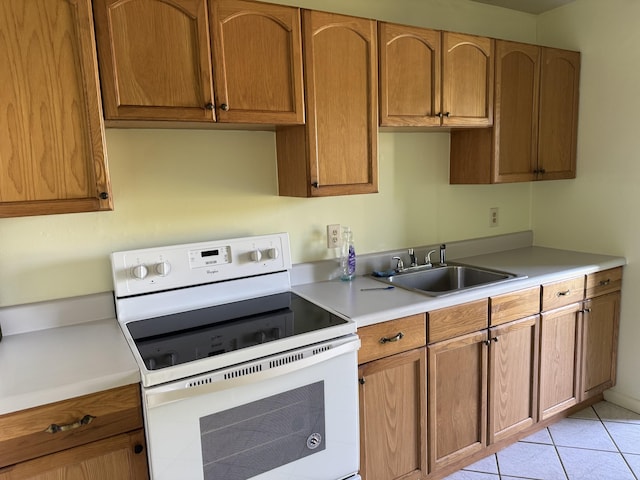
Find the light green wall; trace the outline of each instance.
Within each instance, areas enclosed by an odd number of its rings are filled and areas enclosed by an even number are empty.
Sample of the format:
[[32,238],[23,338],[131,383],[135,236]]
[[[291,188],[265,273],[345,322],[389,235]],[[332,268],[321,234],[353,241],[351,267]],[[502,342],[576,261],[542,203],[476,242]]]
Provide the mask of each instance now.
[[633,0],[579,0],[542,16],[539,20],[539,43],[580,50],[582,54],[580,116],[579,120],[577,178],[571,181],[535,183],[533,190],[533,226],[536,244],[626,256],[629,264],[625,267],[619,349],[619,372],[617,392],[635,399],[640,407],[640,349],[640,299],[637,294],[640,289],[640,218],[638,211],[640,204],[640,163],[638,159],[640,148],[639,119],[640,105],[640,30],[637,25],[640,14],[640,2]]
[[[274,132],[208,130],[132,130],[108,129],[106,135],[115,206],[114,212],[0,219],[0,307],[112,290],[108,254],[115,250],[281,231],[290,232],[294,263],[329,258],[337,253],[325,248],[325,224],[342,223],[353,228],[357,250],[362,253],[507,233],[530,228],[530,185],[482,186],[448,186],[449,133],[381,133],[379,142],[380,194],[314,199],[278,198]],[[460,0],[299,0],[276,2],[429,27],[535,42],[535,16]],[[500,207],[500,227],[489,228],[489,207]]]

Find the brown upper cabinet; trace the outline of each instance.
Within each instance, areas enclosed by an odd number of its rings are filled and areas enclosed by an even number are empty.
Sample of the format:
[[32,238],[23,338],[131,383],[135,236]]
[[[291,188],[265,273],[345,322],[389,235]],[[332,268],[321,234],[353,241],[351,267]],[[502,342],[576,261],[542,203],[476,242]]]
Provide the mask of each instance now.
[[304,123],[300,18],[299,8],[239,0],[94,0],[94,9],[104,100],[105,118],[111,120],[171,120],[182,121],[289,124]]
[[22,0],[4,0],[0,12],[0,85],[0,217],[5,217],[112,210],[111,190],[106,155],[90,0],[37,0],[26,2]]
[[304,76],[306,111],[306,125],[278,127],[276,131],[279,195],[308,197],[368,193],[377,192],[378,167],[377,162],[378,127],[377,122],[377,47],[376,22],[372,20],[316,11],[303,10]]
[[493,40],[489,38],[379,22],[380,88],[380,126],[449,127],[479,127],[492,125],[493,117]]
[[492,129],[451,131],[450,183],[499,183],[576,178],[576,154],[579,87],[580,53],[499,40],[496,42],[495,121]]

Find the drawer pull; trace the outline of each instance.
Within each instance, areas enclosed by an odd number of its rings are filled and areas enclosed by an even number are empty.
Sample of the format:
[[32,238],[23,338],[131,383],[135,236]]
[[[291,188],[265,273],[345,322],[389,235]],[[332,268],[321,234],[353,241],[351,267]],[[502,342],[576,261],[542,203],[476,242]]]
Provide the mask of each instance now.
[[599,282],[599,286],[605,286],[610,284],[610,279],[607,279]]
[[392,337],[388,338],[389,337],[384,337],[379,340],[380,343],[383,344],[390,342],[396,342],[402,339],[404,336],[403,332],[399,332],[398,334]]
[[51,434],[63,431],[66,431],[78,428],[84,425],[87,425],[93,421],[96,417],[90,415],[86,415],[75,422],[68,424],[64,425],[52,424],[44,431]]
[[556,296],[559,297],[566,296],[570,294],[570,290],[566,290],[566,291],[557,292]]

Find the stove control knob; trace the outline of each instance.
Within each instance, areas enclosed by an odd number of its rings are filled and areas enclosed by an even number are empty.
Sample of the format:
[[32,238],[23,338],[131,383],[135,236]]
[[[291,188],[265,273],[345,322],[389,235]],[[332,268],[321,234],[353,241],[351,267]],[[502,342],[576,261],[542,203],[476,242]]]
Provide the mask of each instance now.
[[252,261],[256,262],[260,262],[262,258],[262,253],[260,250],[256,249],[250,253],[250,257]]
[[170,263],[166,261],[162,261],[162,262],[156,264],[155,266],[155,270],[158,275],[163,276],[163,277],[168,275],[171,271],[171,265]]
[[273,259],[277,259],[279,256],[279,250],[276,248],[269,248],[267,253],[268,253],[269,258]]
[[142,264],[133,267],[131,272],[133,276],[134,277],[138,279],[142,279],[146,278],[148,274],[148,270],[146,266]]

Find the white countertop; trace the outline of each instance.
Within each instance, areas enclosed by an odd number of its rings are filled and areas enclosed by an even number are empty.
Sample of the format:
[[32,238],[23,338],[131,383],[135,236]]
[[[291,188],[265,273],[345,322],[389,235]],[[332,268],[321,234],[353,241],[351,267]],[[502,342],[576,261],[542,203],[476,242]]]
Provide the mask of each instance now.
[[66,399],[139,382],[140,373],[116,319],[108,319],[6,336],[0,341],[0,415]]
[[504,271],[528,277],[509,281],[493,286],[480,287],[450,295],[431,297],[397,287],[389,290],[360,291],[364,288],[380,287],[387,285],[367,276],[358,276],[353,281],[345,282],[338,280],[311,283],[293,286],[293,291],[329,310],[355,320],[359,327],[433,310],[547,283],[624,265],[625,258],[538,247],[527,247],[502,252],[463,258],[456,258],[454,262]]
[[[138,382],[140,378],[139,370],[116,319],[106,317],[113,316],[113,305],[110,292],[93,296],[54,302],[53,306],[44,304],[2,309],[0,317],[14,333],[4,337],[0,343],[0,415],[20,410]],[[295,285],[292,290],[327,309],[355,320],[359,327],[525,288],[620,266],[626,263],[625,258],[566,251],[539,247],[527,247],[495,253],[455,259],[456,262],[511,272],[529,277],[493,286],[484,287],[442,297],[431,297],[399,288],[388,290],[361,291],[362,288],[380,287],[386,285],[367,276],[359,276],[349,283],[336,280]],[[39,323],[39,330],[20,333],[19,328],[33,319]],[[81,321],[90,315],[100,315],[93,321]],[[62,317],[66,323],[59,323]]]

